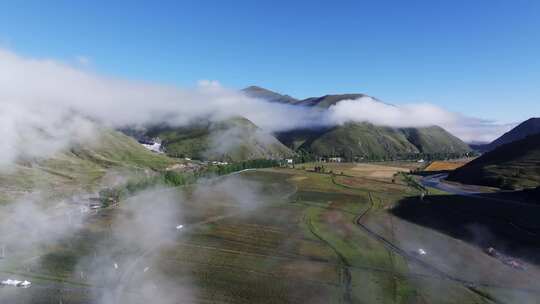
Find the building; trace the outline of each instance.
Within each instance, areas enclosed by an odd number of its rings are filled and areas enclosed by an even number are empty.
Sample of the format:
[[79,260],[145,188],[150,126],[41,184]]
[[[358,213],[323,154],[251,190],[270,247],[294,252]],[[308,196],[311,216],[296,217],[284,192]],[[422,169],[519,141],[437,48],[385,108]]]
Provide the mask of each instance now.
[[329,157],[328,160],[328,162],[335,162],[339,163],[343,161],[343,158],[341,157]]

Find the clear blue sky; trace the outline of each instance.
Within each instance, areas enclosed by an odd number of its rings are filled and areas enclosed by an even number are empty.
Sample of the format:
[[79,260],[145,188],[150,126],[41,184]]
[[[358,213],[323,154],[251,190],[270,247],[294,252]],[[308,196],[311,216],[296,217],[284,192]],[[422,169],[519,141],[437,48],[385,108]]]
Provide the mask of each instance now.
[[207,1],[68,1],[1,1],[0,6],[0,45],[23,55],[69,61],[78,56],[87,56],[91,62],[91,68],[100,73],[132,79],[191,86],[201,79],[217,80],[228,87],[239,88],[255,84],[299,97],[346,92],[363,92],[392,103],[431,102],[469,115],[508,122],[519,121],[532,116],[540,116],[540,0],[512,0],[338,1]]

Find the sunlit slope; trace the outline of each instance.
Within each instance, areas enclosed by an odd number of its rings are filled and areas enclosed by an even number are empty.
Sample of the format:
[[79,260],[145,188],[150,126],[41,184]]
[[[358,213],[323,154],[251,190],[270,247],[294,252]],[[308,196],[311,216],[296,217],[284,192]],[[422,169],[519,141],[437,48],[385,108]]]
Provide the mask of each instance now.
[[491,186],[507,188],[511,189],[516,188],[530,188],[540,186],[540,133],[499,147],[492,151],[485,154],[452,173],[448,179],[465,183]]
[[[375,125],[368,123],[351,123],[320,128],[315,128],[296,129],[280,133],[276,136],[285,145],[294,150],[300,149],[318,156],[339,156],[351,159],[360,158],[368,158],[380,160],[394,158],[400,156],[411,156],[425,154],[440,158],[465,154],[471,151],[468,145],[442,128],[437,126],[409,128],[395,128]],[[327,109],[345,100],[353,100],[363,98],[369,98],[375,102],[383,102],[365,94],[334,94],[308,98],[300,100],[259,87],[252,86],[244,89],[247,94],[254,97],[265,99],[271,102],[285,103],[300,106]]]
[[430,126],[432,127],[408,128],[403,128],[399,130],[406,136],[407,140],[415,146],[421,153],[428,154],[444,154],[453,153],[460,154],[470,152],[469,146],[461,140],[442,128],[437,126]]
[[377,127],[371,124],[363,123],[349,123],[335,128],[310,141],[306,142],[301,148],[311,151],[318,155],[333,155],[369,157],[384,157],[394,155],[401,153],[417,153],[418,149],[408,141],[404,134],[395,129],[382,127]]
[[352,159],[357,158],[387,159],[401,156],[427,154],[433,155],[458,154],[463,154],[471,151],[467,145],[440,127],[408,128],[396,128],[377,126],[367,123],[348,123],[333,128],[314,130],[298,130],[281,133],[278,138],[287,145],[295,149],[301,149],[322,156],[329,156],[334,155]]
[[241,117],[237,117],[216,123],[207,122],[203,122],[183,127],[172,128],[166,127],[149,129],[147,135],[151,137],[158,137],[163,141],[163,145],[167,154],[171,156],[213,160],[237,161],[253,159],[277,159],[291,156],[293,154],[291,150],[286,147],[270,134],[264,132],[249,120]]
[[32,190],[53,190],[67,194],[71,191],[76,191],[82,188],[89,190],[93,189],[107,172],[118,170],[137,173],[148,173],[153,171],[162,170],[176,162],[165,156],[150,152],[132,138],[110,129],[98,128],[95,138],[87,143],[77,145],[58,153],[48,159],[36,159],[19,161],[15,168],[0,175],[0,198],[14,197]]

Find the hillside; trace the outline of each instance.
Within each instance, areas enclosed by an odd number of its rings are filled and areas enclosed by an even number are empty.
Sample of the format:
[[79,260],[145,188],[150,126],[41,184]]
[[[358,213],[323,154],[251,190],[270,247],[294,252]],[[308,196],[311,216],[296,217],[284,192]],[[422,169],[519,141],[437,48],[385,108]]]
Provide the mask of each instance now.
[[326,129],[310,130],[296,130],[278,134],[278,138],[286,145],[296,150],[302,150],[318,156],[341,156],[349,160],[360,159],[375,159],[413,158],[439,154],[463,154],[469,152],[468,146],[441,128],[437,127],[415,128],[396,128],[376,126],[369,123],[348,123],[343,125]]
[[[341,156],[350,160],[357,159],[380,159],[434,157],[432,158],[443,158],[449,156],[458,156],[471,152],[469,146],[443,129],[437,126],[420,128],[394,128],[374,125],[369,123],[348,123],[343,125],[316,129],[297,129],[276,134],[277,138],[286,146],[294,150],[301,150],[319,156]],[[302,100],[298,100],[260,87],[250,87],[243,90],[255,96],[269,100],[309,107],[329,108],[343,100],[357,99],[370,96],[363,94],[347,94],[327,95],[320,97],[313,97]]]
[[400,128],[399,130],[404,134],[408,141],[418,148],[419,152],[426,154],[461,154],[470,152],[469,146],[458,138],[454,136],[444,129],[437,126],[431,126],[433,127],[411,128]]
[[273,102],[292,104],[296,104],[300,101],[288,95],[284,95],[267,89],[256,86],[250,86],[241,90],[247,95],[254,98],[258,98]]
[[523,139],[528,136],[540,133],[540,118],[531,118],[523,122],[511,130],[495,140],[489,144],[478,147],[480,151],[484,152],[492,150],[502,145]]
[[288,95],[281,94],[264,88],[256,86],[251,86],[241,90],[249,96],[256,98],[260,98],[271,102],[275,102],[312,107],[328,108],[332,105],[334,105],[343,100],[357,99],[363,97],[369,97],[368,95],[362,94],[338,94],[326,95],[319,97],[310,97],[302,100],[294,98]]
[[187,157],[208,160],[239,161],[251,159],[274,158],[282,158],[292,156],[293,152],[282,144],[273,136],[263,131],[246,118],[234,118],[228,120],[216,123],[208,122],[202,122],[184,127],[158,127],[150,128],[146,134],[147,136],[160,138],[167,154],[176,157]]
[[531,188],[540,186],[540,134],[536,134],[517,141],[505,144],[485,154],[452,173],[447,179],[463,183],[492,186],[510,189]]
[[113,176],[115,171],[121,175],[130,174],[150,174],[155,171],[163,170],[177,162],[165,156],[151,152],[131,138],[119,132],[104,128],[100,128],[96,140],[91,143],[80,144],[46,159],[21,160],[12,171],[0,175],[0,201],[20,195],[34,189],[39,189],[43,191],[65,195],[77,192],[82,189],[92,191],[100,184],[105,176]]

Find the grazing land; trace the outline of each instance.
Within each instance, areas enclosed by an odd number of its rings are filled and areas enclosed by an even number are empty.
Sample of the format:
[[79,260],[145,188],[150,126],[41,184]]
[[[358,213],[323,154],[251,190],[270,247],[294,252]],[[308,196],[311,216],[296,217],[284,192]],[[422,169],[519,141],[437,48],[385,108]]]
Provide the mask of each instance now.
[[[410,186],[403,174],[418,165],[414,163],[340,164],[313,164],[290,168],[260,169],[208,180],[180,188],[158,189],[129,198],[115,207],[106,208],[86,218],[74,234],[63,238],[54,244],[10,255],[0,261],[0,275],[33,280],[33,287],[28,289],[0,290],[12,293],[13,303],[150,303],[154,297],[171,298],[170,303],[537,303],[540,299],[540,289],[537,285],[540,273],[537,261],[525,253],[537,248],[534,235],[528,235],[522,253],[504,251],[525,260],[526,270],[515,269],[486,254],[482,243],[476,242],[475,236],[493,235],[488,244],[505,250],[502,244],[511,238],[498,237],[500,233],[512,234],[537,233],[539,228],[532,219],[537,218],[526,205],[514,211],[506,205],[485,214],[479,211],[491,202],[441,193],[421,199],[419,190]],[[505,232],[495,224],[505,222],[504,214],[512,217],[515,228]],[[314,172],[314,167],[324,165],[326,173]],[[472,221],[470,203],[478,207]],[[159,221],[148,221],[156,213]]]

